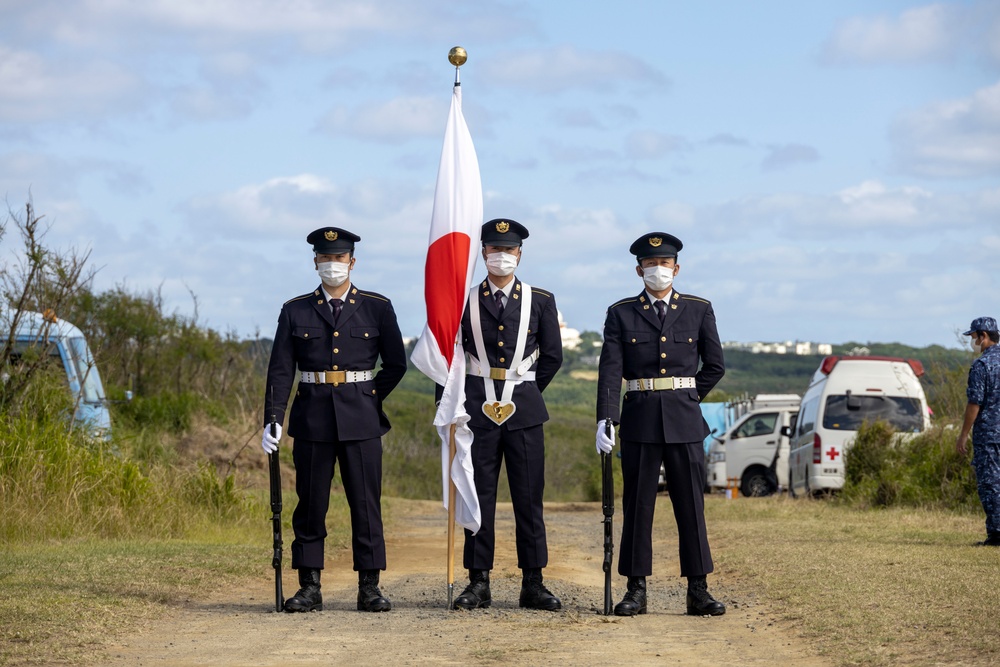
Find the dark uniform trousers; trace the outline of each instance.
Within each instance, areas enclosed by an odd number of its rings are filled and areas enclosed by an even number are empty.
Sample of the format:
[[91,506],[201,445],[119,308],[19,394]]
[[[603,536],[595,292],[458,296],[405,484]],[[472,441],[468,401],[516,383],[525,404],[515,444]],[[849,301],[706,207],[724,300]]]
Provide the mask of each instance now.
[[[537,348],[539,355],[533,367],[536,373],[535,381],[522,382],[514,387],[512,398],[517,410],[499,427],[483,413],[482,406],[486,399],[484,378],[469,375],[466,380],[466,406],[474,439],[471,451],[475,482],[482,515],[481,529],[474,535],[466,529],[463,565],[467,569],[491,570],[494,564],[496,499],[501,464],[505,463],[515,518],[516,548],[519,568],[544,568],[547,564],[547,547],[543,514],[544,468],[544,444],[543,423],[549,418],[541,394],[562,364],[562,346],[555,300],[551,293],[533,286],[524,356],[530,356]],[[487,360],[480,360],[485,366],[511,369],[521,317],[521,281],[515,278],[510,297],[502,313],[498,311],[486,280],[479,285],[480,321]],[[463,349],[474,355],[476,350],[469,311],[467,307],[462,322]],[[501,398],[503,382],[494,382],[497,400]]]
[[[660,322],[645,292],[612,305],[608,310],[599,368],[597,415],[599,422],[607,418],[620,425],[624,520],[618,570],[623,576],[649,576],[652,572],[652,528],[660,463],[664,464],[668,489],[678,530],[681,576],[700,576],[714,571],[705,527],[703,490],[705,477],[703,441],[709,431],[700,411],[700,402],[724,375],[724,360],[713,311],[709,301],[673,291],[664,321]],[[652,391],[627,391],[619,411],[619,401],[606,398],[620,396],[621,381],[669,377],[695,377],[695,387]]]
[[[269,423],[272,414],[281,423],[292,388],[296,388],[288,420],[288,435],[294,439],[293,456],[296,473],[296,490],[299,501],[293,512],[292,568],[323,569],[326,520],[335,465],[339,463],[344,490],[351,512],[354,570],[381,570],[387,567],[380,505],[382,464],[381,436],[391,428],[381,404],[406,371],[405,349],[392,305],[386,297],[351,286],[336,321],[320,288],[285,303],[280,314],[268,368],[264,423]],[[379,361],[381,366],[369,381],[329,383],[296,383],[298,371],[374,371]]]

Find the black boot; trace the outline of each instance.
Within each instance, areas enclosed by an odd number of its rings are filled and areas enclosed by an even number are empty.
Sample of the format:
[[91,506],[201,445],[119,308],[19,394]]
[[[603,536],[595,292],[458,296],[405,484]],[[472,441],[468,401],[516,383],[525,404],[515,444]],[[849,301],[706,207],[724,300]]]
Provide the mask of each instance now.
[[300,612],[319,611],[323,610],[319,569],[301,568],[298,570],[299,582],[301,587],[295,595],[284,602],[284,611],[289,612]]
[[994,532],[989,532],[986,540],[981,542],[976,543],[976,546],[1000,546],[1000,533]]
[[614,607],[614,614],[617,616],[633,616],[647,613],[646,580],[644,576],[627,577],[627,591],[622,600]]
[[461,595],[454,600],[453,609],[459,609],[470,610],[478,608],[487,608],[491,606],[491,595],[489,581],[489,571],[485,570],[469,569],[469,578],[470,582]]
[[725,614],[726,608],[724,604],[715,600],[707,590],[707,580],[706,576],[694,576],[688,578],[688,589],[686,598],[688,615],[706,615],[717,616]]
[[523,569],[522,585],[519,602],[519,607],[540,610],[553,611],[561,609],[561,601],[544,586],[541,568]]
[[359,587],[357,607],[358,611],[379,612],[391,610],[391,603],[387,598],[383,597],[381,592],[378,587],[380,574],[378,570],[364,570],[359,572]]

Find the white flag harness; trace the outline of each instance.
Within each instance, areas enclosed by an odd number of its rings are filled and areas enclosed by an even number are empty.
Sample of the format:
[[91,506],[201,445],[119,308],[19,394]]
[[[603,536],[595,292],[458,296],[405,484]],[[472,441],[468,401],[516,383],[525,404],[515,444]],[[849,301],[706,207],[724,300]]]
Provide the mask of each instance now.
[[[476,358],[470,357],[469,373],[483,378],[486,398],[482,408],[485,415],[499,425],[505,422],[514,414],[516,407],[511,399],[514,387],[524,381],[534,380],[534,373],[527,371],[538,357],[538,349],[526,359],[524,354],[529,324],[531,300],[531,288],[527,283],[521,282],[520,314],[515,351],[509,369],[492,369],[484,366],[480,360],[487,360],[481,326],[480,307],[478,295],[478,286],[470,291],[469,301],[470,319],[476,350]],[[493,380],[502,380],[504,384],[500,400],[497,400]]]

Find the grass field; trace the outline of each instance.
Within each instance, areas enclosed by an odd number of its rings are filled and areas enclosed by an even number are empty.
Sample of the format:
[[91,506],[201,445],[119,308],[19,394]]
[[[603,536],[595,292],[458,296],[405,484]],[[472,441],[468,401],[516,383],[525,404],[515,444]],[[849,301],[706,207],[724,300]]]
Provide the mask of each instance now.
[[[735,585],[772,608],[821,654],[843,665],[950,664],[996,664],[1000,659],[1000,636],[995,605],[1000,583],[1000,548],[970,546],[985,537],[982,516],[909,509],[857,511],[829,501],[793,499],[782,497],[729,500],[714,495],[705,509],[719,577],[736,577]],[[660,511],[658,518],[664,530],[672,530],[671,517]]]
[[[766,607],[817,653],[840,665],[953,664],[995,664],[1000,658],[1000,645],[994,604],[1000,585],[1000,549],[970,546],[983,533],[980,516],[911,509],[858,511],[828,501],[794,500],[785,497],[729,500],[716,495],[707,498],[706,512],[717,568],[710,582],[724,582],[728,594]],[[79,663],[110,638],[125,636],[154,621],[166,609],[214,590],[258,578],[262,563],[270,560],[268,523],[263,516],[259,532],[243,530],[172,541],[103,540],[49,541],[6,548],[0,554],[0,664]],[[669,534],[675,531],[666,496],[660,499],[656,531]],[[347,526],[342,496],[334,495],[332,526]],[[346,547],[349,535],[343,528],[331,535],[335,544]],[[406,502],[387,498],[385,505],[391,531],[392,504]]]

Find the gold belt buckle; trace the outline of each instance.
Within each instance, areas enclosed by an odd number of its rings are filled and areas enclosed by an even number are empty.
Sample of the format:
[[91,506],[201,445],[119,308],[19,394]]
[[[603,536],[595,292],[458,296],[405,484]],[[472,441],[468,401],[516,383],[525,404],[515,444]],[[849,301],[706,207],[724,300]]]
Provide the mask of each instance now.
[[670,390],[674,389],[674,377],[667,377],[665,378],[653,378],[653,388],[656,390]]
[[317,373],[323,375],[324,380],[322,381],[326,384],[332,384],[336,386],[341,383],[346,383],[346,371],[324,371]]
[[507,369],[502,368],[498,368],[490,367],[490,379],[495,380],[505,381]]

